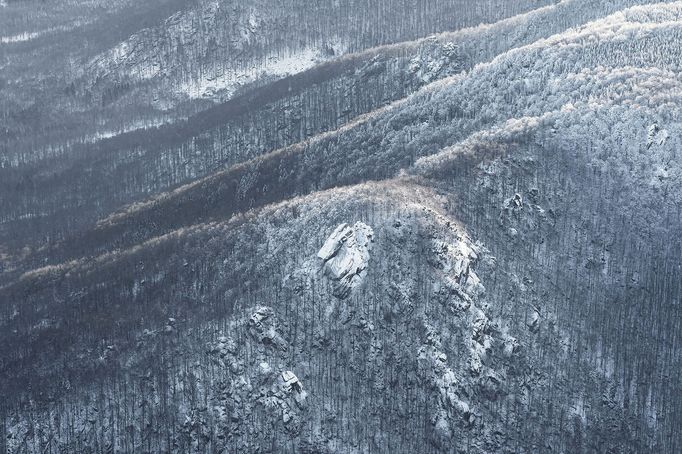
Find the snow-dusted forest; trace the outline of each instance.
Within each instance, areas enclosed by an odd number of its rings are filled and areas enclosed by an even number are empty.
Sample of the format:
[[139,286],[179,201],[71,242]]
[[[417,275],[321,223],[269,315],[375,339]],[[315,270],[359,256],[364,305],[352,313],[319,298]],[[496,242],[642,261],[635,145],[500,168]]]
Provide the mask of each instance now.
[[276,0],[0,1],[0,452],[17,453],[299,453],[677,453],[682,451],[682,1],[631,0]]

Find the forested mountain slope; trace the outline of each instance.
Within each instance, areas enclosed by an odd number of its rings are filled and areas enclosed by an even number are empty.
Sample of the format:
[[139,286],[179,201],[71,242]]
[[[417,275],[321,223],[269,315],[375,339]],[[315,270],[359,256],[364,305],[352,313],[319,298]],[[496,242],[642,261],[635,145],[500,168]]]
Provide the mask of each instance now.
[[[302,3],[185,2],[158,0],[143,4],[111,3],[106,11],[88,18],[86,25],[59,34],[55,40],[38,37],[0,45],[0,54],[6,62],[0,82],[4,134],[0,135],[0,182],[4,196],[0,212],[2,239],[12,249],[54,241],[122,205],[140,197],[198,177],[252,155],[293,143],[325,130],[333,130],[353,116],[378,108],[381,103],[401,98],[423,83],[424,74],[395,78],[409,63],[396,59],[402,52],[400,44],[385,57],[386,63],[373,61],[369,54],[361,54],[293,78],[282,78],[344,53],[432,33],[495,20],[545,4],[540,2],[482,2],[475,10],[439,1],[419,4],[420,15],[415,17],[413,1],[378,1],[369,11],[361,2],[345,1],[322,4],[319,11]],[[213,103],[237,95],[211,96],[160,107],[158,97],[174,92],[170,87],[196,77],[208,77],[209,67],[241,85],[239,98],[213,109]],[[281,65],[285,54],[294,53],[301,42],[318,47],[321,54],[304,66],[272,73],[260,71],[260,65]],[[8,4],[7,24],[27,23],[36,4]],[[174,67],[159,69],[157,78],[137,80],[134,75],[151,71],[155,61]],[[327,45],[342,35],[354,44],[330,53]],[[442,59],[440,47],[419,52],[426,61]],[[233,71],[252,71],[247,84],[234,76]],[[336,92],[356,91],[351,100],[339,101]],[[367,78],[380,77],[366,88],[355,88]],[[337,109],[318,115],[321,106],[338,105]],[[76,1],[60,8],[66,11],[80,8]],[[289,26],[296,19],[309,26],[302,29]],[[203,48],[209,41],[217,43],[211,53]],[[297,118],[318,118],[308,124],[297,122]],[[253,19],[257,26],[241,27]],[[126,32],[134,33],[116,45]],[[176,12],[168,20],[162,17],[169,12]],[[190,67],[199,74],[184,74]],[[286,38],[299,32],[301,39]],[[275,56],[262,54],[265,47]],[[333,23],[320,27],[319,20]],[[263,136],[259,131],[276,131]],[[167,124],[158,130],[152,127]]]
[[[216,216],[224,216],[301,192],[390,176],[422,155],[429,155],[507,119],[538,116],[579,103],[651,104],[666,109],[675,107],[675,99],[661,103],[658,98],[668,91],[673,97],[678,84],[675,71],[679,63],[675,56],[680,25],[651,19],[647,35],[624,39],[631,30],[639,30],[636,8],[626,16],[620,13],[593,23],[582,31],[572,31],[513,50],[458,76],[434,83],[410,97],[363,116],[338,130],[239,164],[231,168],[130,208],[101,222],[91,234],[119,244],[117,238],[107,236],[110,231],[132,235],[124,244],[131,244],[174,227]],[[651,43],[652,53],[629,51],[635,46],[642,46]],[[76,236],[78,243],[87,247],[93,246],[89,239]],[[646,69],[649,59],[657,59],[655,69]],[[67,243],[69,251],[77,251],[78,244]],[[598,131],[599,136],[611,134],[609,130]],[[652,118],[651,125],[642,126],[645,131],[658,120]],[[618,29],[623,35],[612,34]]]
[[[18,258],[9,258],[0,293],[0,346],[0,409],[3,419],[0,446],[11,452],[544,452],[675,453],[682,449],[682,351],[678,334],[682,326],[682,247],[680,150],[682,146],[682,3],[568,1],[493,24],[356,54],[318,66],[272,89],[274,101],[259,101],[260,85],[238,105],[238,97],[211,110],[225,119],[189,120],[170,138],[171,126],[136,137],[154,137],[161,144],[137,146],[127,168],[100,155],[87,168],[98,169],[102,185],[81,179],[98,211],[78,194],[83,212],[55,228],[75,227]],[[161,191],[110,214],[118,202]],[[113,140],[112,155],[125,156],[131,145]],[[55,187],[55,202],[74,192],[67,184]],[[108,185],[114,168],[129,187]],[[83,148],[83,156],[103,150]]]
[[260,73],[275,76],[301,71],[330,56],[357,51],[383,44],[417,38],[431,33],[452,30],[484,22],[491,22],[514,15],[547,2],[527,0],[512,2],[490,0],[483,2],[476,8],[468,8],[466,2],[436,0],[420,4],[415,11],[414,2],[402,0],[385,0],[369,3],[353,0],[312,4],[289,0],[275,1],[254,1],[250,3],[202,1],[194,8],[173,16],[159,26],[144,30],[93,60],[88,79],[116,87],[141,80],[160,78],[164,80],[154,88],[154,101],[172,103],[183,98],[211,98],[228,96],[241,85],[254,81]]
[[[28,130],[31,134],[31,147],[27,149],[25,140],[8,141],[7,149],[26,155],[36,147],[51,148],[115,135],[121,132],[174,121],[206,107],[212,102],[227,98],[241,87],[297,73],[334,56],[435,33],[498,20],[546,4],[548,0],[523,0],[512,2],[485,0],[473,9],[448,1],[383,0],[369,3],[352,0],[324,2],[312,8],[309,3],[290,0],[270,2],[152,0],[144,3],[121,0],[107,3],[70,0],[56,5],[40,6],[38,1],[13,2],[4,7],[1,25],[9,33],[0,44],[0,54],[6,64],[1,67],[5,95],[2,104],[9,139],[18,139]],[[54,14],[55,31],[49,33],[39,24]],[[81,15],[83,19],[69,26],[64,18],[70,13],[71,18]],[[22,26],[25,39],[15,39],[16,32]]]
[[[494,24],[443,34],[431,39],[382,47],[340,59],[245,94],[183,122],[151,131],[138,131],[94,144],[74,145],[67,151],[52,147],[46,154],[14,151],[6,157],[15,163],[1,170],[5,197],[2,209],[6,242],[19,249],[29,242],[35,245],[40,241],[53,241],[79,230],[96,216],[103,216],[121,204],[267,152],[303,140],[323,131],[336,129],[356,117],[409,94],[429,82],[470,68],[512,48],[528,44],[574,25],[605,16],[622,7],[622,2],[569,1],[556,4]],[[36,164],[20,164],[32,156],[40,158]]]

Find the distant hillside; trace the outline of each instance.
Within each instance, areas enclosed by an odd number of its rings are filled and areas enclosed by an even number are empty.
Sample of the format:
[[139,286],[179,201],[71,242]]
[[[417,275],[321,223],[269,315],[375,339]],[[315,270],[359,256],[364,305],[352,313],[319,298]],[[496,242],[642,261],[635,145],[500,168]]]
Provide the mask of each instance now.
[[[54,240],[81,228],[83,221],[105,215],[122,204],[191,180],[261,154],[304,140],[321,132],[336,129],[359,115],[406,96],[425,84],[470,68],[514,47],[528,44],[574,25],[609,14],[622,6],[614,3],[564,2],[488,26],[476,27],[451,34],[445,33],[434,38],[381,47],[335,60],[294,76],[260,87],[254,87],[233,99],[183,121],[148,131],[142,130],[98,142],[22,152],[18,150],[8,153],[2,180],[6,193],[4,213],[5,232],[21,231],[34,238]],[[12,235],[12,242],[21,246],[27,239]]]

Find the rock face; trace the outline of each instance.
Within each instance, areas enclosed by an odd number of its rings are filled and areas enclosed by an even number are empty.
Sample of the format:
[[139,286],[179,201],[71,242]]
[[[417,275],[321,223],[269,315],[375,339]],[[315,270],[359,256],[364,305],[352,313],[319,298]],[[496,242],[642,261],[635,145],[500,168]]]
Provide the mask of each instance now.
[[273,310],[268,307],[259,307],[251,316],[248,323],[249,331],[256,340],[263,344],[272,346],[283,351],[287,350],[287,344],[277,330],[275,321],[273,315]]
[[340,299],[346,298],[354,288],[361,284],[365,276],[370,257],[370,251],[374,233],[372,228],[361,222],[356,222],[352,227],[345,223],[338,226],[326,241],[318,253],[318,257],[324,261],[324,272],[332,280],[334,285],[333,294]]

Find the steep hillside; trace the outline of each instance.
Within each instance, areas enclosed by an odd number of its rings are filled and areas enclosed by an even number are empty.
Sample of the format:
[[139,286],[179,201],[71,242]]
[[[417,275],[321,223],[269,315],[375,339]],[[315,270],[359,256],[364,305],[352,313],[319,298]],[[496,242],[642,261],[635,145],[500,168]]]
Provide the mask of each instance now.
[[[5,82],[0,108],[4,113],[5,134],[0,137],[0,178],[5,194],[0,211],[2,238],[16,248],[56,239],[130,201],[201,176],[247,157],[294,143],[321,132],[335,129],[351,118],[406,95],[430,79],[455,70],[452,65],[401,75],[414,58],[443,66],[453,51],[432,44],[407,46],[405,57],[402,44],[388,50],[381,48],[313,69],[297,77],[285,77],[306,70],[316,63],[381,44],[490,21],[539,6],[544,2],[515,2],[500,9],[495,1],[484,2],[474,10],[440,1],[423,5],[423,16],[415,15],[408,2],[388,2],[370,14],[359,2],[338,2],[317,10],[292,2],[273,4],[188,3],[160,0],[142,5],[115,4],[114,11],[89,19],[88,25],[61,34],[57,42],[40,39],[0,47],[9,64],[3,68]],[[197,97],[176,96],[179,84],[206,84],[211,72],[221,71],[219,77],[237,85],[229,94]],[[316,47],[315,58],[289,68],[284,61],[302,45]],[[330,53],[329,44],[342,39],[354,43]],[[297,19],[309,25],[304,30],[290,25]],[[241,26],[252,20],[258,22],[253,30]],[[212,109],[215,101],[236,98]],[[163,20],[163,13],[177,11],[170,19]],[[165,95],[174,99],[172,107],[162,99]],[[140,76],[157,70],[157,77]],[[352,99],[343,99],[343,93],[353,93]],[[276,69],[261,72],[262,65]],[[319,106],[338,106],[325,111]],[[120,42],[128,31],[134,34]],[[350,31],[347,19],[353,19]]]
[[[581,31],[576,29],[511,51],[458,76],[433,83],[412,96],[357,119],[338,130],[253,159],[140,204],[104,220],[86,237],[77,237],[78,244],[66,242],[69,251],[92,247],[92,238],[105,239],[111,246],[130,245],[173,228],[218,216],[227,216],[251,207],[277,201],[292,195],[335,186],[391,176],[421,156],[430,155],[510,118],[538,117],[564,109],[575,109],[596,104],[657,108],[661,113],[635,126],[645,137],[650,126],[662,122],[658,115],[675,115],[679,85],[677,52],[680,23],[637,16],[640,9],[635,8],[626,16],[620,13],[590,24]],[[588,132],[600,140],[606,140],[611,132],[607,127]],[[635,20],[650,20],[645,35],[632,36],[633,31],[643,30]],[[651,46],[652,52],[631,52],[632,47]],[[655,69],[646,69],[655,62]],[[119,238],[120,233],[130,238]]]
[[171,17],[162,25],[142,31],[113,49],[97,57],[88,70],[88,79],[116,86],[152,79],[162,79],[161,84],[155,84],[151,95],[156,103],[174,103],[185,98],[199,98],[218,99],[228,97],[241,86],[258,80],[260,74],[275,77],[300,72],[313,66],[315,62],[348,52],[356,52],[382,44],[418,38],[432,33],[458,29],[484,22],[493,22],[547,3],[527,0],[512,2],[493,0],[482,2],[478,8],[466,8],[466,2],[435,0],[418,6],[417,14],[412,8],[416,3],[404,0],[385,0],[368,4],[355,0],[346,0],[312,5],[291,0],[277,2],[255,1],[249,3],[202,1],[194,8]]
[[[16,326],[33,326],[29,356],[15,355],[7,364],[16,371],[28,371],[30,362],[40,358],[38,373],[20,374],[5,394],[20,397],[27,383],[59,402],[66,388],[70,404],[48,405],[29,420],[12,412],[8,415],[9,448],[86,450],[202,452],[215,449],[254,451],[276,445],[282,451],[331,452],[348,449],[383,452],[438,451],[510,452],[572,449],[586,442],[624,451],[643,446],[650,431],[635,413],[623,412],[618,380],[609,380],[589,359],[576,358],[570,324],[558,324],[552,308],[538,305],[531,298],[509,301],[508,294],[533,295],[536,289],[521,269],[511,273],[480,244],[474,244],[462,226],[436,205],[426,206],[423,201],[441,199],[428,189],[400,181],[333,191],[274,206],[229,223],[203,225],[177,232],[125,253],[30,275],[9,294],[32,294],[12,316]],[[626,421],[639,431],[635,442],[619,426]],[[43,291],[52,293],[53,305],[40,309]],[[52,284],[63,275],[70,282],[64,287]],[[36,327],[36,317],[47,321]]]
[[[106,214],[123,203],[202,176],[210,172],[342,126],[359,115],[406,96],[425,84],[472,67],[510,49],[528,44],[564,29],[608,14],[623,6],[619,3],[570,1],[539,9],[490,26],[483,26],[445,34],[430,39],[382,47],[336,60],[290,78],[256,89],[183,122],[148,132],[140,131],[93,144],[75,145],[68,148],[52,147],[48,150],[10,153],[2,179],[6,196],[2,210],[6,234],[21,231],[25,235],[5,238],[19,247],[42,240],[54,241],[66,234],[79,230],[84,223]],[[25,159],[37,159],[38,163],[26,165]]]
[[[44,162],[61,163],[46,188],[17,189],[15,202],[5,202],[5,235],[23,235],[32,250],[7,249],[0,293],[0,364],[0,447],[10,452],[265,452],[678,453],[682,448],[682,347],[678,333],[682,327],[682,167],[682,2],[566,1],[492,24],[360,52],[330,61],[279,82],[259,84],[183,123],[115,138],[81,150],[83,169],[56,153]],[[40,244],[29,239],[46,231],[21,232],[21,210],[35,210],[41,193],[53,195],[41,208],[55,235]],[[161,56],[160,86],[174,87],[181,73],[174,51]],[[161,44],[179,32],[166,22],[134,38]],[[220,7],[203,20],[204,3],[172,20],[212,24]],[[430,16],[442,4],[435,2],[406,24],[441,24]],[[140,72],[139,54],[123,58],[115,73]]]
[[[370,4],[353,0],[326,2],[315,8],[297,1],[264,2],[155,0],[143,3],[120,0],[104,6],[93,3],[82,9],[79,1],[60,2],[60,6],[38,7],[36,2],[8,5],[7,29],[24,29],[7,37],[0,45],[0,51],[10,65],[0,68],[9,99],[0,106],[8,115],[8,139],[7,149],[14,151],[18,146],[22,155],[30,154],[36,146],[48,149],[175,121],[205,108],[215,101],[228,98],[244,85],[264,82],[308,69],[316,63],[350,51],[357,51],[383,44],[422,37],[431,33],[491,22],[543,5],[547,0],[523,0],[511,3],[498,0],[487,0],[474,9],[440,0],[425,3],[412,0],[387,0]],[[83,15],[82,21],[58,26],[50,34],[38,25],[53,13],[55,25],[68,13]],[[20,138],[27,129],[31,134],[32,146],[27,148]],[[16,114],[27,109],[34,114],[27,118]],[[15,35],[26,35],[27,39],[14,39]],[[58,39],[48,41],[56,32]]]

